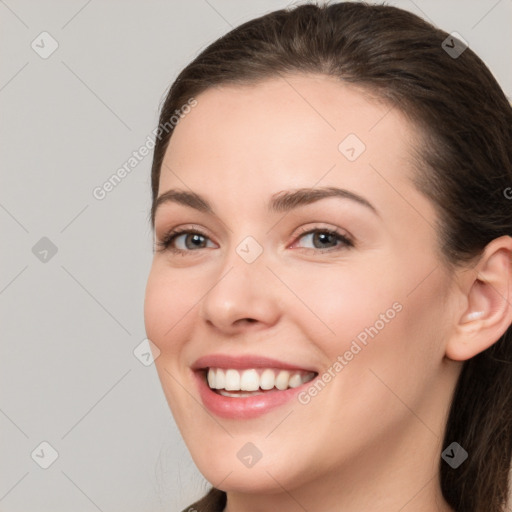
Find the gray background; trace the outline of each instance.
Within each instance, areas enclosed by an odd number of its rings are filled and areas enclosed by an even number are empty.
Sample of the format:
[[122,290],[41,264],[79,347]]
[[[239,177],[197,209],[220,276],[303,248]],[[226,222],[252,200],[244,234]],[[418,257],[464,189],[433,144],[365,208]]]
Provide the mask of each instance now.
[[[158,107],[170,83],[200,49],[243,21],[291,3],[286,1],[193,0],[189,1],[95,0],[50,1],[0,0],[0,96],[1,118],[0,230],[2,243],[0,269],[1,346],[0,361],[0,512],[122,511],[179,511],[202,494],[207,486],[193,464],[175,426],[153,365],[145,366],[132,352],[144,340],[143,305],[145,284],[151,261],[152,235],[149,222],[151,154],[141,161],[130,174],[101,201],[92,197],[93,188],[100,186],[143,144],[157,124]],[[425,17],[445,30],[459,32],[488,65],[510,98],[512,91],[511,57],[512,53],[512,0],[436,1],[387,1]],[[38,37],[45,30],[58,42],[58,49],[45,60],[31,48],[32,40],[48,49],[50,41]],[[51,450],[40,443],[47,441],[59,454],[48,470],[39,466],[50,461]],[[47,237],[58,251],[43,253],[48,246]]]

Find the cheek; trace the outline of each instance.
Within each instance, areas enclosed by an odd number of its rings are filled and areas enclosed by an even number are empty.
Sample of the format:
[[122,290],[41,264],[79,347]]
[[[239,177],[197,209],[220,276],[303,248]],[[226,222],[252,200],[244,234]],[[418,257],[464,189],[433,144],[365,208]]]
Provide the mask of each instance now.
[[[374,326],[379,332],[397,317],[401,295],[399,286],[388,277],[382,276],[383,272],[379,272],[374,268],[358,268],[350,264],[346,266],[317,268],[314,272],[297,272],[293,279],[295,293],[302,303],[295,301],[295,305],[290,311],[294,311],[294,321],[301,325],[305,332],[309,333],[311,340],[322,338],[323,349],[329,355],[336,357],[342,351],[346,350],[353,339],[358,338],[362,341],[369,337],[367,330]],[[287,280],[292,280],[291,274]]]
[[[361,347],[345,371],[347,388],[363,397],[367,404],[373,404],[373,410],[392,416],[392,411],[399,417],[402,413],[400,402],[395,395],[415,410],[419,410],[421,403],[429,392],[429,385],[436,376],[444,355],[443,346],[447,333],[442,321],[446,311],[444,304],[445,284],[441,272],[435,271],[425,281],[421,280],[431,267],[414,267],[410,267],[390,268],[373,282],[367,282],[360,276],[354,276],[353,291],[343,303],[342,320],[338,322],[339,328],[347,327],[347,336],[342,334],[344,349],[349,349],[354,342]],[[364,290],[354,286],[366,282],[369,286]]]
[[144,319],[147,337],[164,353],[171,349],[175,349],[177,343],[185,336],[184,329],[187,324],[186,319],[193,314],[192,306],[199,301],[200,293],[192,286],[187,286],[177,273],[166,271],[159,262],[154,262],[150,272],[146,286],[144,306]]
[[179,277],[179,273],[169,271],[160,262],[154,261],[146,285],[144,305],[144,318],[146,335],[158,348],[160,352],[154,363],[169,406],[175,416],[175,420],[180,424],[186,420],[190,410],[198,411],[194,409],[194,403],[190,401],[189,394],[184,394],[180,383],[183,377],[181,373],[182,363],[186,346],[186,340],[190,338],[190,320],[194,313],[193,306],[201,295]]
[[[442,300],[438,300],[443,291],[443,281],[434,272],[429,279],[411,293],[415,274],[426,274],[419,268],[393,268],[389,267],[367,273],[354,269],[341,271],[322,278],[318,272],[314,279],[298,288],[305,302],[316,306],[314,311],[336,334],[329,333],[318,320],[314,319],[314,324],[321,327],[315,336],[311,328],[311,315],[300,320],[303,329],[309,329],[311,338],[328,359],[323,373],[327,383],[324,391],[310,395],[322,405],[326,418],[324,435],[332,437],[334,443],[340,443],[340,450],[347,438],[360,439],[363,444],[384,431],[388,431],[410,418],[410,411],[404,404],[418,412],[429,393],[429,383],[435,378],[436,368],[442,358],[441,342],[443,337],[438,328],[434,328],[432,319],[442,312]],[[378,426],[371,422],[376,416],[382,420]],[[331,425],[345,425],[331,430]],[[299,314],[294,321],[299,321]]]
[[381,259],[380,264],[351,265],[336,269],[326,267],[316,269],[312,279],[310,272],[305,278],[295,274],[294,292],[307,307],[308,311],[298,302],[288,310],[288,316],[293,315],[292,321],[300,325],[302,329],[324,354],[332,365],[340,355],[348,355],[345,359],[360,370],[367,368],[384,368],[391,381],[397,377],[392,372],[413,366],[421,373],[430,371],[442,357],[442,343],[445,334],[439,326],[443,312],[444,284],[440,271],[434,271],[424,283],[425,269],[435,268],[421,262],[417,265],[398,265],[396,261],[386,266]]

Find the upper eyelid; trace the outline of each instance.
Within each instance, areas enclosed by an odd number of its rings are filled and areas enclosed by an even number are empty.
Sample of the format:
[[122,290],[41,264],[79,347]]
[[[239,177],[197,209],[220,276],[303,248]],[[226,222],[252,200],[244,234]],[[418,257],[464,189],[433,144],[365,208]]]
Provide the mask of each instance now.
[[[291,236],[296,236],[299,234],[304,234],[312,230],[336,231],[350,239],[354,238],[350,232],[346,229],[324,221],[318,221],[312,220],[306,224],[313,224],[313,226],[295,228]],[[155,229],[154,234],[158,239],[157,232],[162,231],[161,237],[165,237],[170,233],[175,231],[181,233],[189,231],[196,231],[205,236],[209,237],[204,228],[192,223],[187,225],[186,223],[178,227],[167,229]]]
[[[330,231],[335,232],[339,235],[344,236],[347,238],[352,239],[353,237],[347,230],[337,227],[321,226],[300,227],[298,232],[295,231],[291,236],[298,237],[296,236],[308,234],[312,231]],[[195,232],[210,239],[212,238],[207,234],[203,228],[197,227],[194,225],[183,225],[185,226],[170,229],[163,232],[162,236],[157,238],[164,238],[169,235],[174,236]],[[312,221],[313,225],[316,221]],[[321,224],[321,220],[317,223]],[[156,234],[157,230],[155,230],[155,236]]]

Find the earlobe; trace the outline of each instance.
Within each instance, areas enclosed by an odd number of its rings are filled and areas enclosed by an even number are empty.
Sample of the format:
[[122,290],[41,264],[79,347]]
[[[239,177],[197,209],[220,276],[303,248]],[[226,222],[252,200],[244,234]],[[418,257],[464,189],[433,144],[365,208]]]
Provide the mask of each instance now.
[[512,237],[504,236],[491,241],[486,247],[473,272],[464,274],[466,282],[463,288],[467,290],[465,300],[466,307],[457,321],[453,334],[447,342],[446,351],[446,356],[451,359],[459,361],[467,360],[490,347],[501,337],[512,324]]

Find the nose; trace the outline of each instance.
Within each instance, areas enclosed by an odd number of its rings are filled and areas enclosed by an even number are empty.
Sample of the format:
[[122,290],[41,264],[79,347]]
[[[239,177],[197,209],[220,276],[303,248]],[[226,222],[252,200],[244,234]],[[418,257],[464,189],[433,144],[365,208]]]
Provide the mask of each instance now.
[[248,264],[234,250],[232,255],[225,260],[224,264],[212,282],[208,291],[201,302],[200,313],[201,318],[210,326],[226,335],[235,334],[247,329],[256,330],[264,329],[273,326],[281,316],[279,294],[279,282],[266,265],[264,253],[254,262]]

